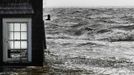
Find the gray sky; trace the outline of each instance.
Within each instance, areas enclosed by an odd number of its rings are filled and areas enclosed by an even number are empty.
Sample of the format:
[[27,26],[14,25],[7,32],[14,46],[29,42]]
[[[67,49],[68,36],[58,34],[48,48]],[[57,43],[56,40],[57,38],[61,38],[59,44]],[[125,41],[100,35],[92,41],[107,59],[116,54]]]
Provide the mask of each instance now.
[[104,7],[134,7],[134,0],[44,0],[44,5],[43,3],[44,7],[101,7],[99,6]]

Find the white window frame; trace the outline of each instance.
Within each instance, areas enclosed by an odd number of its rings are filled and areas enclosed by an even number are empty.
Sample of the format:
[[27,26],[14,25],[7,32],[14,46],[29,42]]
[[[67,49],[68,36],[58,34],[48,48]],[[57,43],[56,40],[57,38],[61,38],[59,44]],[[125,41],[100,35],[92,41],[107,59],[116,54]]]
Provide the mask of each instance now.
[[[28,37],[28,43],[27,41],[28,47],[28,62],[31,62],[32,60],[32,19],[30,18],[3,18],[3,61],[6,62],[7,62],[11,60],[12,59],[8,58],[8,53],[7,52],[8,50],[8,46],[7,48],[8,44],[8,24],[7,23],[11,22],[9,23],[14,22],[12,23],[17,22],[27,22],[28,24],[27,28],[28,27],[27,35]],[[20,60],[20,62],[21,62],[21,61]],[[10,63],[11,62],[9,62],[9,63]],[[18,61],[18,63],[19,63],[19,62]]]

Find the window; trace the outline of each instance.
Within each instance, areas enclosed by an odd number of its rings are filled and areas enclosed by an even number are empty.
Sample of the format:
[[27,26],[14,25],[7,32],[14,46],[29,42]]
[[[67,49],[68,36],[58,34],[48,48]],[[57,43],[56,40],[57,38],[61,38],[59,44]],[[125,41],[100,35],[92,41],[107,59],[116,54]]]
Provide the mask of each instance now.
[[10,61],[11,62],[26,62],[31,61],[31,19],[11,19],[13,18],[9,19],[10,18],[6,19],[7,18],[3,19],[3,34],[4,32],[3,36],[5,40],[3,41],[4,45],[4,61],[6,62]]

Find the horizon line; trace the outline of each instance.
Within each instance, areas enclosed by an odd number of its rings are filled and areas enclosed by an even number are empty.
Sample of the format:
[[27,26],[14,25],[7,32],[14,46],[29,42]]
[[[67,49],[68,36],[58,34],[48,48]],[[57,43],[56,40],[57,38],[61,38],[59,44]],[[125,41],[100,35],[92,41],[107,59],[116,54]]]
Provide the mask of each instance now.
[[85,7],[87,6],[82,7],[80,6],[51,6],[53,7],[47,6],[45,7],[44,5],[43,8],[134,8],[134,6],[91,6],[87,7],[89,6]]

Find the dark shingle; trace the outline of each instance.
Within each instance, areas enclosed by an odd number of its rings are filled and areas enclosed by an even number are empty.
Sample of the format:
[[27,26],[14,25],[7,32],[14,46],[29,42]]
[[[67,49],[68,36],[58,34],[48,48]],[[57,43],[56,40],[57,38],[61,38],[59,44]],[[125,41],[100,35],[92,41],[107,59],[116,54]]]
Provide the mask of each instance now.
[[31,1],[29,0],[0,0],[0,3],[3,3],[1,4],[6,3],[27,3]]
[[33,10],[31,5],[28,3],[10,3],[6,4],[1,4],[0,7],[0,14],[33,14]]

